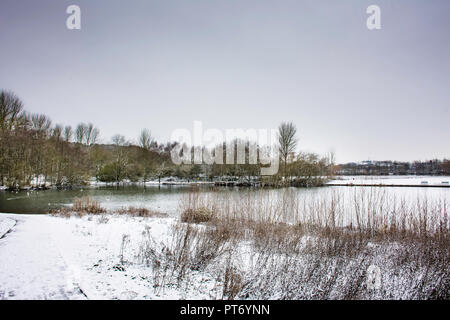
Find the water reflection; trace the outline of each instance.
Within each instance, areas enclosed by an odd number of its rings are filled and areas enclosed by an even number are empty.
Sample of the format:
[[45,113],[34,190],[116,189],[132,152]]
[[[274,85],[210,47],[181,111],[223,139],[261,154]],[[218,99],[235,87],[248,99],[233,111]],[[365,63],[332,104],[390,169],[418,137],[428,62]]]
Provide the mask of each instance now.
[[[133,206],[138,207],[144,207],[166,213],[172,216],[178,216],[180,199],[193,189],[189,186],[152,186],[144,188],[139,186],[123,186],[121,187],[103,187],[63,190],[30,191],[12,192],[0,192],[0,212],[38,214],[46,213],[50,210],[71,205],[75,197],[90,196],[104,207],[110,209]],[[342,195],[344,199],[352,199],[355,192],[373,189],[383,193],[387,199],[394,198],[404,198],[410,201],[416,201],[418,197],[430,199],[447,199],[450,203],[450,189],[440,188],[412,188],[392,187],[388,188],[344,187],[297,188],[279,189],[233,188],[204,186],[196,188],[202,193],[217,193],[240,197],[259,198],[269,198],[273,199],[286,196],[286,192],[300,201],[314,201],[318,199],[325,200],[336,194]]]

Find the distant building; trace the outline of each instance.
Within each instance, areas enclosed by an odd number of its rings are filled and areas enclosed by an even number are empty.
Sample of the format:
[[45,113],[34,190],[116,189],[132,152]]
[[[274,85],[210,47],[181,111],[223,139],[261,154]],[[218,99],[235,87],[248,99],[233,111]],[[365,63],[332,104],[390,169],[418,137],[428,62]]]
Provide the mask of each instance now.
[[447,160],[442,161],[437,159],[423,162],[417,161],[411,163],[409,162],[401,162],[388,160],[382,161],[374,161],[372,160],[362,161],[358,163],[352,162],[338,165],[336,174],[341,175],[440,175],[449,174],[448,165],[449,161]]

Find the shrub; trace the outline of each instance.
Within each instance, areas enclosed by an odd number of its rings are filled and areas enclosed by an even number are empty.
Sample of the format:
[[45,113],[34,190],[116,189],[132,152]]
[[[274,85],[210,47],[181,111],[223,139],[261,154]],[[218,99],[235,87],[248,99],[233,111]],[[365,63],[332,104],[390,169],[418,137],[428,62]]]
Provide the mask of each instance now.
[[99,202],[92,199],[91,197],[87,196],[88,197],[77,198],[77,196],[74,200],[73,206],[72,207],[72,211],[81,214],[86,214],[84,213],[93,214],[105,213],[106,211],[107,210],[100,206]]
[[205,207],[200,207],[202,208],[189,208],[183,211],[181,215],[181,221],[183,222],[194,223],[198,223],[207,222],[211,221],[214,216],[213,212]]
[[62,208],[55,210],[50,211],[50,214],[58,216],[69,217],[74,215],[78,216],[82,216],[85,214],[101,214],[106,213],[106,209],[100,206],[99,202],[95,201],[90,196],[79,198],[75,197],[71,208]]
[[123,208],[116,211],[119,214],[127,214],[132,216],[143,217],[167,217],[167,215],[168,214],[157,211],[148,209],[144,207],[136,207],[130,206],[132,207]]

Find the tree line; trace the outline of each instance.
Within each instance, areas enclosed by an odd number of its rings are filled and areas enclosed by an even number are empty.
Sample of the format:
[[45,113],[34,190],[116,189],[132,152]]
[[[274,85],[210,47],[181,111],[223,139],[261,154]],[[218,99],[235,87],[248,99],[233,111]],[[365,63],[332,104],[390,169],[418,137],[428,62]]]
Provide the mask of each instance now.
[[260,177],[260,164],[217,164],[207,165],[189,164],[175,165],[171,160],[171,152],[176,145],[176,142],[159,143],[152,136],[150,130],[143,128],[136,142],[130,141],[120,134],[113,136],[109,144],[99,144],[100,130],[91,123],[80,123],[74,128],[55,123],[46,115],[27,112],[20,98],[12,92],[1,90],[0,98],[0,184],[10,189],[18,189],[28,186],[53,186],[62,188],[85,184],[94,177],[98,181],[118,183],[125,180],[133,182],[161,181],[163,177],[174,177],[190,181],[197,180],[232,179],[250,182],[256,180],[263,181],[269,185],[316,185],[323,182],[323,177],[331,175],[334,167],[333,156],[321,157],[315,154],[294,152],[297,146],[296,129],[292,123],[282,123],[279,128],[280,169],[277,175],[266,177]]
[[409,162],[393,161],[388,160],[386,161],[365,161],[358,163],[347,163],[336,166],[336,173],[340,175],[450,175],[450,159],[432,159],[434,160]]

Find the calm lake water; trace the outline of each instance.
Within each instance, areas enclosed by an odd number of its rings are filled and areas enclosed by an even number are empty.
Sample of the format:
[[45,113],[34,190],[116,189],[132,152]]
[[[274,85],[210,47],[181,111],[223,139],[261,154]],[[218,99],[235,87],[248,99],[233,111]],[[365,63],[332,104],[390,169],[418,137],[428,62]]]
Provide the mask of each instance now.
[[[90,196],[107,209],[115,209],[132,206],[152,209],[167,213],[171,216],[177,216],[180,212],[180,200],[192,190],[190,186],[153,186],[145,188],[141,186],[127,186],[118,188],[112,187],[95,187],[71,190],[59,190],[8,192],[0,192],[0,212],[7,213],[15,213],[38,214],[46,213],[50,210],[71,205],[75,197]],[[420,199],[434,200],[450,202],[450,188],[392,187],[356,187],[334,186],[315,188],[258,189],[250,188],[233,188],[204,186],[198,189],[201,194],[217,196],[256,198],[256,196],[269,199],[276,199],[282,202],[286,194],[300,201],[306,202],[323,201],[337,196],[342,199],[342,205],[351,207],[351,202],[355,195],[372,193],[381,194],[387,203],[405,199],[411,203]]]

